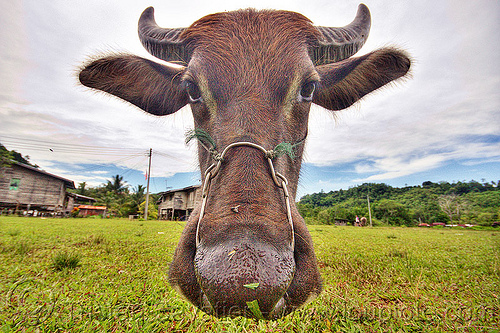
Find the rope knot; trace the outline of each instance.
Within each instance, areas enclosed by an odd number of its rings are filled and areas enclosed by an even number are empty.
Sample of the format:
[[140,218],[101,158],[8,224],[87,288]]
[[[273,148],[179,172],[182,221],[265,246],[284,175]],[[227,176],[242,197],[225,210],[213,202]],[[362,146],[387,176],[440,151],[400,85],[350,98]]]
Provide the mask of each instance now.
[[[216,146],[215,142],[212,138],[209,133],[201,129],[194,129],[186,132],[186,144],[190,142],[193,139],[197,139],[200,144],[211,154],[213,160],[217,162],[222,161],[222,155],[224,152],[221,154],[216,150]],[[265,155],[268,159],[272,160],[283,155],[287,155],[291,160],[294,160],[296,156],[294,151],[296,147],[304,142],[305,138],[295,143],[284,142],[280,143],[270,150],[265,151]],[[259,147],[263,150],[265,148]]]
[[215,148],[211,148],[210,150],[209,148],[209,152],[211,155],[213,160],[218,162],[222,160],[222,156],[221,155]]
[[270,149],[272,150],[267,150],[265,154],[266,158],[271,159],[271,160],[277,157],[278,156],[276,152],[277,151]]

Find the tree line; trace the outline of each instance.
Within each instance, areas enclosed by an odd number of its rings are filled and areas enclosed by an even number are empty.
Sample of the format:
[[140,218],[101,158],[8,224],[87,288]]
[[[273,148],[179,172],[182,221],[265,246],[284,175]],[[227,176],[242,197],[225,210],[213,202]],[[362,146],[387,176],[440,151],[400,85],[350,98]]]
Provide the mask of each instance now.
[[414,226],[423,223],[470,224],[487,226],[500,219],[500,182],[470,181],[460,181],[451,183],[444,181],[436,183],[427,181],[417,186],[409,186],[401,188],[393,187],[387,184],[367,183],[344,190],[314,193],[303,196],[297,204],[299,211],[309,224],[333,224],[341,219],[354,222],[356,215],[369,217],[367,197],[371,203],[371,213],[375,224]]
[[[97,200],[95,205],[102,206],[106,206],[108,213],[113,216],[120,217],[127,217],[130,215],[136,215],[143,216],[145,209],[146,188],[142,185],[138,185],[133,188],[124,181],[123,176],[115,175],[105,183],[99,186],[92,187],[88,186],[86,182],[81,182],[75,190],[70,191],[81,195],[91,197]],[[156,219],[158,216],[156,202],[159,196],[158,194],[150,194],[148,212],[148,219]],[[78,213],[75,210],[75,215]]]
[[30,157],[27,155],[24,156],[20,153],[14,150],[10,150],[6,149],[0,142],[0,167],[5,166],[9,166],[12,160],[21,163],[31,166],[35,168],[39,168],[39,166],[30,162]]
[[[445,181],[435,183],[430,181],[423,182],[422,185],[399,188],[382,183],[367,183],[344,190],[314,193],[303,196],[297,204],[300,213],[309,224],[334,224],[338,220],[354,222],[356,217],[369,217],[367,198],[371,201],[371,212],[374,224],[401,225],[413,226],[422,223],[468,224],[489,225],[500,219],[500,182],[472,181],[459,181],[450,183]],[[123,176],[115,175],[105,183],[95,187],[88,186],[86,182],[79,183],[77,189],[71,192],[97,199],[96,205],[106,206],[109,213],[118,217],[126,217],[130,215],[143,215],[145,206],[145,186],[139,185],[133,188],[124,181]],[[9,151],[0,143],[0,166],[8,165],[11,160],[37,167],[29,161],[29,157],[15,151]],[[156,202],[160,194],[150,194],[148,217],[154,219],[158,217]]]

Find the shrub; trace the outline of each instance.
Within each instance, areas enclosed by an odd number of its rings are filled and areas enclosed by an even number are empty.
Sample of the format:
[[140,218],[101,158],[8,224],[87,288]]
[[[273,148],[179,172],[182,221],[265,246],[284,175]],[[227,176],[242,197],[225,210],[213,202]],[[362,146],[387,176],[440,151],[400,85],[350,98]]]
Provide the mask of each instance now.
[[51,267],[57,271],[61,271],[65,269],[73,269],[79,266],[80,260],[80,256],[76,254],[70,254],[66,252],[58,252],[52,259],[52,263]]
[[96,245],[105,244],[106,242],[106,240],[104,236],[102,235],[98,235],[96,236],[93,235],[89,236],[87,241],[89,245]]
[[28,254],[31,250],[31,246],[25,241],[21,241],[15,245],[15,252],[19,255],[24,255]]
[[18,230],[10,230],[7,232],[11,237],[15,237],[19,235],[20,233],[20,231]]

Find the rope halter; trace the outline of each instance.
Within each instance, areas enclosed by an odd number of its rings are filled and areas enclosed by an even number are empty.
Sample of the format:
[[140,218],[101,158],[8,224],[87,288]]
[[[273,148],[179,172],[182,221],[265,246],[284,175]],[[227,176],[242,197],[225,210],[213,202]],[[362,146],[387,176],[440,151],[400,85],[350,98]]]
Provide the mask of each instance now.
[[[210,154],[214,162],[205,170],[205,178],[202,187],[202,203],[199,217],[197,222],[196,235],[196,248],[200,243],[199,230],[204,215],[210,187],[211,180],[218,174],[225,157],[227,153],[231,148],[244,146],[253,148],[262,152],[265,156],[269,166],[271,178],[276,186],[282,188],[286,207],[287,217],[291,230],[291,241],[290,246],[294,249],[295,242],[293,222],[291,212],[290,198],[287,186],[288,182],[285,176],[275,170],[273,159],[286,153],[292,160],[295,156],[292,149],[304,142],[306,138],[294,144],[286,143],[279,143],[274,149],[268,150],[258,144],[242,141],[230,144],[219,154],[216,148],[214,140],[205,131],[197,129],[189,132],[186,139],[186,144],[194,138],[198,139],[200,143]],[[211,147],[207,146],[207,142]]]

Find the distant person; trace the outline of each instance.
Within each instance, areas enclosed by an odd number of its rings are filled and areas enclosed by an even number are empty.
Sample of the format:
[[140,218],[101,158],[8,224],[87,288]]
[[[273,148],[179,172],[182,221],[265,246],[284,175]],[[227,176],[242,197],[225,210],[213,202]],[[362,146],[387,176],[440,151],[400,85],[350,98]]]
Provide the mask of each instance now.
[[355,226],[360,226],[360,220],[358,216],[356,214],[355,222]]

